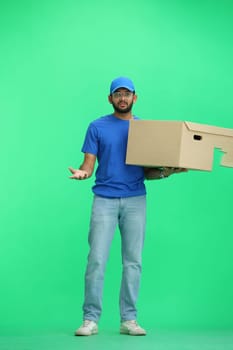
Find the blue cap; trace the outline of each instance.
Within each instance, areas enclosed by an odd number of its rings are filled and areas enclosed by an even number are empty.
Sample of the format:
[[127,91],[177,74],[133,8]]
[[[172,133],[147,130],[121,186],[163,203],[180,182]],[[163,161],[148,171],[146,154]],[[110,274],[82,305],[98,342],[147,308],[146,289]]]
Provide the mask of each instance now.
[[132,92],[136,91],[135,90],[133,82],[128,78],[126,77],[120,77],[115,79],[114,79],[111,84],[110,89],[110,94],[111,94],[115,91],[120,88],[124,88]]

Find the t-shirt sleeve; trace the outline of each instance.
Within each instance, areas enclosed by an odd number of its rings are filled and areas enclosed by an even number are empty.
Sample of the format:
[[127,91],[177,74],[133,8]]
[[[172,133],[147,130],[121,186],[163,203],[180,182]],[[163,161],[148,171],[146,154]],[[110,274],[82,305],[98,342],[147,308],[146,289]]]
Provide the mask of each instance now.
[[98,151],[98,132],[95,126],[91,124],[90,124],[87,130],[84,141],[81,151],[84,153],[88,153],[92,154],[97,155]]

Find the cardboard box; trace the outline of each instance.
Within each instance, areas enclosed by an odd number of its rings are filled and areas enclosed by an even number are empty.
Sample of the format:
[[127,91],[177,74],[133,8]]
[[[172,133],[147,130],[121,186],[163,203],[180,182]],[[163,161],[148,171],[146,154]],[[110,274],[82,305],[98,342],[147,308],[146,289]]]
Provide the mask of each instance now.
[[127,147],[126,164],[130,164],[154,167],[178,167],[202,170],[211,171],[212,167],[215,147],[219,149],[223,152],[221,165],[229,167],[233,167],[233,129],[230,129],[207,125],[194,123],[186,121],[170,121],[148,120],[131,120],[129,126],[128,143]]

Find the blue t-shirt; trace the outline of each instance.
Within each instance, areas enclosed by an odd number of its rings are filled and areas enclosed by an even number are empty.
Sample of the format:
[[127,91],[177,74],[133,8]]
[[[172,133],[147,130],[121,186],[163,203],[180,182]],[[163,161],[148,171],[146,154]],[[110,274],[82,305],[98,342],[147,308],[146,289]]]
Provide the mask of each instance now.
[[[98,166],[95,174],[96,178],[95,184],[92,189],[95,194],[100,196],[113,198],[116,197],[124,197],[137,196],[146,194],[144,182],[144,170],[142,166],[127,165],[125,162],[128,136],[129,120],[123,120],[111,115],[106,115],[90,123],[86,135],[82,149],[82,152],[92,154],[96,156],[98,161]],[[136,116],[134,119],[138,119]]]

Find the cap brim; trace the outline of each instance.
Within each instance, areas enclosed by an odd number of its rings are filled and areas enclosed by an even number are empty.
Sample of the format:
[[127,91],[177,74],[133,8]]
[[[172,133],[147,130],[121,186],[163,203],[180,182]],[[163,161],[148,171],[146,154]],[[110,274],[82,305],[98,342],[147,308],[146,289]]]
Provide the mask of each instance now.
[[114,89],[110,92],[112,93],[116,91],[117,89],[124,88],[130,91],[130,92],[134,92],[134,89],[133,88],[128,86],[123,86],[122,85],[114,87]]

